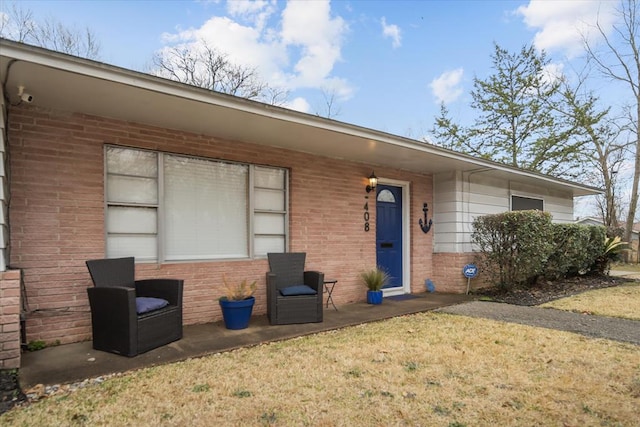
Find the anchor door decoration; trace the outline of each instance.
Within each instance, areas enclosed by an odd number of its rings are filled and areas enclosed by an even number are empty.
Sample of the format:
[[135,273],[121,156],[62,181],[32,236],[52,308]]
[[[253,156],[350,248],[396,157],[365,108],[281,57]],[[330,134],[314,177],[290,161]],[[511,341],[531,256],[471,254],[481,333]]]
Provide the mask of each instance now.
[[419,219],[419,224],[422,230],[425,234],[429,232],[431,228],[433,222],[430,218],[427,222],[428,210],[428,204],[424,202],[423,206],[424,220],[423,219]]

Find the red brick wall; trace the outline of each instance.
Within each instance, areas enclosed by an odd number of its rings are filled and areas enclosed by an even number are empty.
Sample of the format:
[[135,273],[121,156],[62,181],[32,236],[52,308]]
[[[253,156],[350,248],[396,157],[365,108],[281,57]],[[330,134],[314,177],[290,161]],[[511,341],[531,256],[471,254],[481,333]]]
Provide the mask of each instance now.
[[16,270],[0,272],[0,368],[5,369],[20,368],[20,271]]
[[[433,253],[433,281],[437,292],[454,293],[464,293],[467,289],[467,280],[462,271],[465,264],[474,263],[475,253]],[[472,279],[469,284],[470,289],[475,289],[487,286],[481,270],[477,277]]]
[[[322,270],[326,276],[340,280],[333,295],[337,305],[365,299],[365,289],[358,279],[358,271],[375,266],[375,204],[370,211],[371,231],[364,232],[364,210],[366,178],[371,172],[371,166],[250,144],[85,115],[42,111],[30,106],[12,107],[10,114],[9,135],[11,167],[11,267],[23,269],[28,302],[27,339],[66,343],[90,339],[90,321],[86,290],[91,284],[84,260],[104,257],[104,191],[103,144],[114,144],[228,160],[290,168],[290,250],[307,252],[307,269]],[[184,320],[186,325],[221,320],[221,315],[217,300],[222,293],[221,278],[225,272],[230,280],[258,280],[255,314],[266,313],[265,286],[266,259],[137,265],[137,277],[178,277],[185,279]],[[424,202],[432,203],[432,176],[375,167],[378,177],[410,182],[411,193],[411,274],[413,291],[423,291],[425,279],[431,277],[432,233],[424,234],[417,225]]]

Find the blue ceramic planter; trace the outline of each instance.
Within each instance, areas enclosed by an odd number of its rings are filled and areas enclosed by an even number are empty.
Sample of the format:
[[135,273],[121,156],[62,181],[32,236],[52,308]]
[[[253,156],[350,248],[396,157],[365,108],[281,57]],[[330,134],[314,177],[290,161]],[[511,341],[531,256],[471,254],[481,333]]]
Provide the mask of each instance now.
[[219,300],[220,305],[223,315],[224,322],[227,329],[237,330],[247,328],[252,314],[252,310],[256,299],[252,296],[244,300],[237,301],[233,301],[223,298]]
[[367,293],[367,303],[372,304],[381,304],[383,299],[383,293],[380,289],[380,291],[376,291],[368,290]]

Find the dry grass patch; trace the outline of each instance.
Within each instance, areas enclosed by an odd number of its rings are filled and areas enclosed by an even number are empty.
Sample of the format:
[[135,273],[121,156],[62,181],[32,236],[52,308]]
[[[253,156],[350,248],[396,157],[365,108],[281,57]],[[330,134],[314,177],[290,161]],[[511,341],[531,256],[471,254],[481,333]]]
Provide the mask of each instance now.
[[630,282],[626,284],[613,287],[589,291],[569,297],[560,299],[547,303],[541,305],[541,307],[551,308],[591,314],[640,320],[640,282]]
[[23,408],[16,408],[0,417],[0,425],[93,425],[180,426],[245,425],[379,426],[402,425],[440,426],[515,425],[635,425],[640,407],[640,349],[636,346],[544,329],[444,314],[426,313],[250,348],[138,371],[61,397],[53,397]]
[[631,264],[631,263],[626,264],[624,263],[614,263],[616,264],[612,264],[611,269],[614,270],[623,271],[627,271],[640,272],[640,263]]

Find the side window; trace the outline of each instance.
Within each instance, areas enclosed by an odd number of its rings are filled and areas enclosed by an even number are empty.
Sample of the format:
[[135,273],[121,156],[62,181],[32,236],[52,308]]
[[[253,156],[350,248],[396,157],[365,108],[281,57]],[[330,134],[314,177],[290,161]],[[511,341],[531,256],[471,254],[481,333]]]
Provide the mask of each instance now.
[[112,257],[129,256],[134,255],[141,260],[157,260],[158,212],[159,203],[158,192],[158,162],[156,153],[143,151],[112,147],[108,147],[106,151],[106,232],[107,256]]
[[254,184],[253,188],[254,196],[253,220],[254,228],[254,252],[256,256],[265,256],[269,252],[284,252],[286,248],[287,222],[287,189],[286,170],[282,169],[254,166]]
[[511,211],[526,210],[537,210],[544,211],[544,204],[542,199],[533,198],[511,195]]

